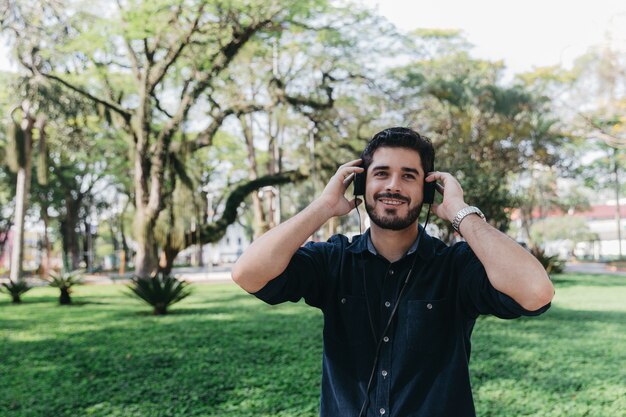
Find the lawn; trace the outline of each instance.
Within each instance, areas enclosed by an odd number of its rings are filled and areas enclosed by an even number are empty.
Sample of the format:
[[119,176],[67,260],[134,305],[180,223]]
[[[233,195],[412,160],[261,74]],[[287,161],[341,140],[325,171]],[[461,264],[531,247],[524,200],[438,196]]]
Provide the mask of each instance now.
[[[173,308],[171,316],[153,317],[148,307],[124,295],[124,285],[79,286],[74,294],[75,306],[57,306],[57,289],[37,288],[24,295],[24,304],[12,306],[8,296],[0,293],[0,415],[10,417],[105,416],[235,416],[317,416],[320,384],[322,314],[300,303],[271,307],[261,303],[232,284],[196,284],[194,294]],[[554,277],[557,295],[550,311],[539,318],[504,321],[489,317],[480,318],[474,333],[471,369],[478,416],[626,417],[626,277],[598,275],[562,275]]]

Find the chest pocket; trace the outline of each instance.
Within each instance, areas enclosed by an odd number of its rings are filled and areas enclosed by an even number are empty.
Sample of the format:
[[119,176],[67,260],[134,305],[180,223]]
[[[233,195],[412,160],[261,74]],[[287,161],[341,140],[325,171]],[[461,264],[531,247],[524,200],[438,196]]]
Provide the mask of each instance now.
[[337,319],[332,322],[325,322],[325,328],[326,336],[332,341],[339,344],[346,344],[350,346],[358,346],[372,341],[368,318],[367,306],[365,297],[361,297],[344,295],[337,300],[338,315]]
[[444,299],[440,300],[408,300],[405,312],[400,328],[404,330],[408,348],[412,351],[417,353],[424,354],[440,353],[450,345],[450,338],[453,333],[453,328],[452,317],[449,300]]

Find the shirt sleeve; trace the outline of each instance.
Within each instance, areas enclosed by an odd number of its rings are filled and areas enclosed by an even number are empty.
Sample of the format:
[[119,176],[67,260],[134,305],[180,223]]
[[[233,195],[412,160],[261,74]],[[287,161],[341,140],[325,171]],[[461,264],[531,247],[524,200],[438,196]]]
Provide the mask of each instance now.
[[260,290],[252,295],[267,303],[273,305],[289,301],[298,302],[303,298],[308,305],[321,308],[323,303],[325,283],[328,276],[328,254],[332,249],[331,243],[309,242],[304,246],[298,249],[290,261],[286,269],[278,276],[270,281]]
[[473,252],[467,243],[460,243],[456,261],[459,277],[458,296],[461,307],[469,317],[474,318],[482,314],[489,314],[504,319],[513,319],[522,316],[537,316],[548,310],[551,304],[549,303],[537,310],[531,311],[525,309],[511,297],[495,289],[489,280],[484,267]]

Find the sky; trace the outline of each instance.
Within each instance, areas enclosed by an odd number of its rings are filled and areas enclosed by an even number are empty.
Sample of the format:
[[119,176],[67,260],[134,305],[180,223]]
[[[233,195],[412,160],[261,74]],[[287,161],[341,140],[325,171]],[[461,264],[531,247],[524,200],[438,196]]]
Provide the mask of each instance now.
[[[365,4],[375,7],[399,28],[406,31],[418,28],[436,28],[461,29],[470,43],[474,45],[472,56],[494,60],[504,60],[509,74],[528,71],[541,66],[558,65],[569,67],[575,58],[587,51],[590,46],[609,43],[626,50],[626,0],[527,0],[523,1],[495,0],[363,0]],[[606,38],[610,32],[612,38]]]
[[[493,60],[504,60],[509,75],[530,70],[539,66],[557,65],[570,66],[573,60],[582,54],[592,45],[611,43],[626,50],[626,0],[527,0],[523,1],[495,0],[360,0],[364,4],[374,7],[398,27],[406,31],[418,28],[450,28],[461,29],[475,48],[471,51],[475,57]],[[0,42],[0,70],[8,68],[6,46]],[[611,32],[611,39],[606,38]]]

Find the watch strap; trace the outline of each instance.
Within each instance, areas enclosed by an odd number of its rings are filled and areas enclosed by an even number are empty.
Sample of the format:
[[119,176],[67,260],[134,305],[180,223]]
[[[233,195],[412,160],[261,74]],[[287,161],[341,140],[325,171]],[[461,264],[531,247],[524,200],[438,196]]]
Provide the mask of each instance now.
[[480,217],[484,220],[486,220],[484,215],[481,210],[474,206],[468,206],[458,211],[452,222],[453,227],[456,232],[460,233],[459,227],[463,219],[469,215],[474,214],[478,215]]

